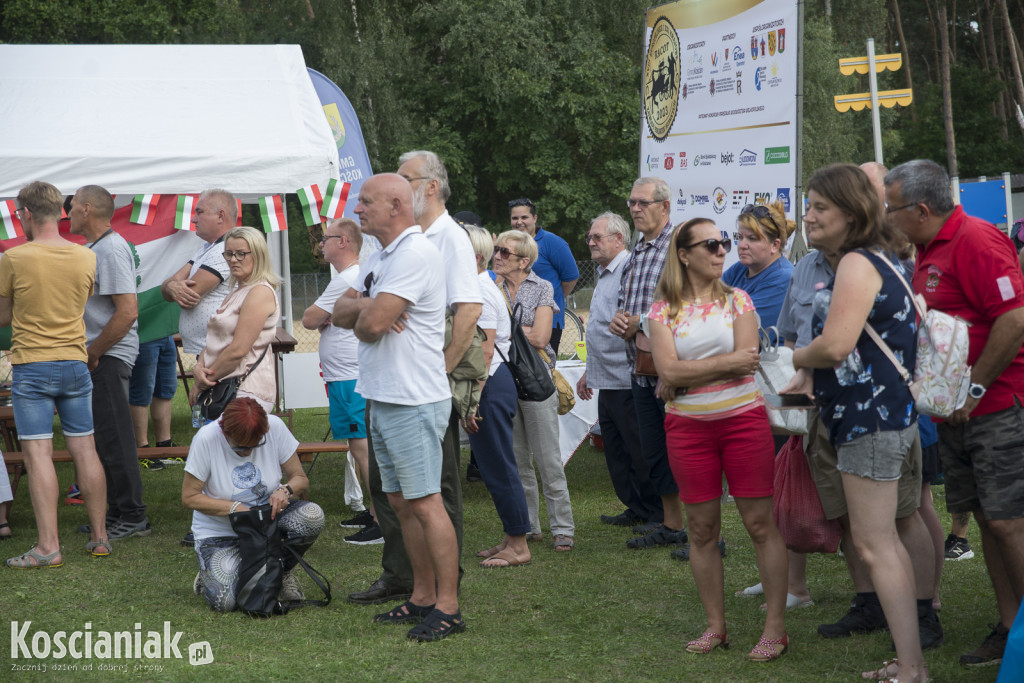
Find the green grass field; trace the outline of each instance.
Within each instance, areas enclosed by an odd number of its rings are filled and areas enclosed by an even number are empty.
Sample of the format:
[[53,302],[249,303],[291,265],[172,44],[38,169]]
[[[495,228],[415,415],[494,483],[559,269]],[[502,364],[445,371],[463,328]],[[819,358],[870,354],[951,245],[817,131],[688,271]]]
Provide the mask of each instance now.
[[[628,530],[600,524],[599,514],[619,512],[601,452],[584,445],[567,466],[576,525],[576,549],[570,553],[554,553],[546,530],[544,542],[532,545],[533,563],[523,568],[480,569],[473,553],[500,540],[501,526],[483,483],[465,484],[465,570],[461,600],[468,631],[437,644],[416,644],[405,639],[406,627],[373,625],[372,616],[383,609],[349,604],[344,596],[367,587],[380,573],[380,546],[359,547],[344,543],[338,521],[352,514],[343,501],[344,462],[337,456],[322,456],[312,469],[310,498],[325,508],[327,527],[306,558],[330,579],[335,600],[328,608],[304,608],[274,619],[255,620],[238,613],[214,614],[191,589],[197,567],[193,551],[178,544],[191,519],[180,503],[181,466],[142,474],[153,536],[115,541],[115,554],[102,560],[88,557],[83,549],[87,538],[75,528],[87,521],[82,506],[61,506],[59,519],[65,562],[61,569],[26,571],[0,569],[0,597],[5,657],[0,680],[48,680],[65,673],[73,679],[208,680],[412,680],[611,681],[615,680],[758,681],[851,681],[892,655],[887,633],[825,641],[814,631],[819,623],[835,621],[846,611],[852,591],[841,557],[814,555],[808,562],[809,584],[816,606],[787,613],[790,651],[774,664],[751,664],[745,657],[760,635],[763,616],[757,600],[732,597],[733,592],[757,581],[753,550],[732,504],[724,507],[726,609],[732,648],[705,656],[686,654],[684,644],[702,632],[705,620],[688,566],[669,557],[669,550],[627,551]],[[966,670],[958,666],[958,656],[981,643],[996,615],[975,526],[970,533],[976,559],[945,564],[942,597],[946,645],[925,654],[935,681],[995,681],[996,669]],[[29,633],[81,630],[91,623],[91,631],[162,631],[165,621],[182,634],[179,645],[185,659],[11,659],[8,623],[32,621]],[[26,551],[35,537],[27,484],[22,482],[11,518],[15,539],[0,544],[5,557]],[[325,411],[296,410],[293,428],[300,441],[322,440],[327,427]],[[208,641],[215,661],[199,668],[188,664],[187,644]],[[187,444],[192,432],[184,405],[176,407],[174,439]],[[63,491],[74,479],[70,465],[57,466]],[[944,511],[941,486],[935,490],[937,507]],[[17,671],[17,667],[47,667],[47,671]],[[312,583],[303,575],[303,585],[312,597]],[[101,666],[126,667],[126,671],[101,670]],[[78,669],[55,672],[55,664]]]

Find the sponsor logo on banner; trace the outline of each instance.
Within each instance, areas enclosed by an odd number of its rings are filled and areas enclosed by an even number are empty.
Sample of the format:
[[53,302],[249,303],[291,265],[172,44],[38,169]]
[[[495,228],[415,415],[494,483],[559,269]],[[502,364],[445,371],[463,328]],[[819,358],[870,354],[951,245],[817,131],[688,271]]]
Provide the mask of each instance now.
[[705,194],[691,194],[691,199],[690,203],[695,206],[702,206],[706,205],[710,203],[709,195]]
[[729,49],[725,49],[723,52],[724,61],[727,62],[729,61],[730,52]]
[[732,208],[739,209],[749,203],[750,190],[734,190],[732,193],[731,204]]
[[742,71],[737,71],[736,73],[735,90],[738,95],[742,94]]
[[771,197],[771,192],[754,192],[754,199],[753,203],[756,205],[769,205]]
[[652,30],[644,68],[644,102],[645,114],[649,130],[654,139],[660,141],[665,139],[669,133],[677,115],[680,83],[680,47],[676,30],[667,18],[659,17]]
[[734,62],[738,66],[742,65],[742,62],[745,58],[745,54],[738,45],[733,48],[732,53],[732,57]]
[[715,92],[715,80],[712,78],[710,82],[709,87],[710,95],[714,96]]
[[779,54],[783,54],[785,47],[785,34],[786,30],[784,27],[778,29],[778,37],[777,41],[778,45],[777,49]]
[[687,154],[684,150],[684,152],[679,152],[679,166],[682,170],[682,168],[687,168],[688,164]]
[[718,55],[717,51],[714,52],[712,52],[711,57],[711,63],[713,67],[717,67]]
[[648,171],[656,171],[660,169],[661,163],[661,159],[660,155],[648,155],[647,163]]
[[776,31],[768,31],[768,51],[770,56],[774,56],[776,52]]
[[777,200],[782,202],[784,206],[786,212],[790,212],[790,188],[787,187],[783,188],[777,188]]
[[751,58],[756,61],[758,54],[758,40],[757,36],[751,36]]
[[683,189],[681,187],[678,191],[679,195],[676,200],[676,205],[679,207],[685,207],[687,203],[686,199],[686,195]]
[[757,154],[747,149],[743,149],[739,154],[738,162],[740,167],[749,166],[755,166],[757,163]]
[[734,154],[731,152],[721,152],[719,158],[721,164],[727,166],[734,162]]
[[715,154],[698,154],[693,159],[693,167],[705,167],[712,166],[715,159]]
[[718,214],[724,213],[727,205],[727,199],[728,195],[724,189],[717,186],[713,192],[713,210]]
[[758,92],[761,90],[762,83],[766,81],[766,67],[756,67],[754,70],[754,80],[755,88]]
[[771,65],[768,68],[768,72],[770,76],[768,79],[768,86],[772,88],[779,87],[782,83],[782,79],[780,75],[780,68],[778,63],[773,61]]
[[761,38],[759,43],[760,51],[760,55],[761,57],[765,57],[766,53],[766,42],[764,38]]
[[671,153],[667,153],[664,158],[663,166],[665,170],[671,170],[674,165],[674,158]]
[[764,157],[764,162],[766,165],[773,164],[786,164],[790,163],[790,146],[782,146],[780,147],[769,147],[765,148]]

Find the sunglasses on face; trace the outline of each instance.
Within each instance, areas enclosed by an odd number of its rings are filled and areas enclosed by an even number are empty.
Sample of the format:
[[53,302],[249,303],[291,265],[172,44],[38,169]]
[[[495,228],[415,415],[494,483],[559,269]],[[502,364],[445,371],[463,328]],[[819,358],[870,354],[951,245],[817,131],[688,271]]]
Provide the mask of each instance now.
[[253,446],[244,446],[230,445],[230,447],[235,453],[242,454],[249,452],[256,448],[266,445],[267,441],[265,436],[259,443]]
[[767,206],[749,204],[741,209],[740,216],[747,214],[753,214],[756,219],[768,218],[779,233],[780,235],[783,231],[776,222]]
[[726,253],[730,253],[732,246],[732,240],[727,237],[720,239],[709,239],[696,242],[682,247],[685,249],[689,249],[698,246],[704,246],[710,254],[717,254],[720,247],[724,249]]
[[494,255],[500,255],[506,259],[512,256],[521,257],[521,255],[511,251],[508,247],[498,247],[497,245],[494,249]]
[[522,206],[526,206],[534,209],[535,207],[533,203],[530,199],[526,198],[517,199],[511,200],[508,203],[509,209],[514,208]]

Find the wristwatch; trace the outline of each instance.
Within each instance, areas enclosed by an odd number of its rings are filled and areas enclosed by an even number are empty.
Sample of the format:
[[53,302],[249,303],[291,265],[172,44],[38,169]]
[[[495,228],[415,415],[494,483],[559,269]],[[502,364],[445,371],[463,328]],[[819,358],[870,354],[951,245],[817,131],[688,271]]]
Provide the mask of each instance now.
[[986,391],[986,387],[976,383],[971,383],[969,389],[968,393],[970,397],[974,399],[979,400],[985,395]]

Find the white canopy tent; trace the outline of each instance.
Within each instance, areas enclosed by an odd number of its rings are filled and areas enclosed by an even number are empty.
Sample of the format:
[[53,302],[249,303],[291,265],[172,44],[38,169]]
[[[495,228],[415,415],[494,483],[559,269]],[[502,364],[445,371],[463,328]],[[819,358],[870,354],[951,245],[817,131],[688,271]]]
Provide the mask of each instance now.
[[217,186],[244,197],[294,192],[297,188],[339,177],[337,147],[298,46],[136,45],[0,45],[0,198],[11,198],[28,182],[39,179],[52,183],[68,195],[84,184],[100,184],[114,194],[159,193],[194,193]]

